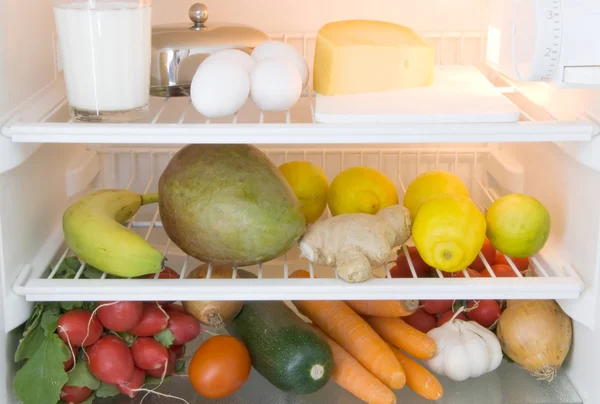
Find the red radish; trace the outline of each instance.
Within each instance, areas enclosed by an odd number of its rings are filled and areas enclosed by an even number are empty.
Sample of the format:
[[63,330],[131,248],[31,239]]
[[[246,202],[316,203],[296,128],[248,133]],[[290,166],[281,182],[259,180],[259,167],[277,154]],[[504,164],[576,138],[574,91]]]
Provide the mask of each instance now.
[[186,312],[182,305],[176,304],[170,304],[163,306],[163,308],[170,316],[170,312],[177,312],[186,313]]
[[[490,266],[490,267],[496,263],[496,249],[492,245],[488,239],[486,238],[484,242],[482,249],[481,247],[481,252],[484,257]],[[485,270],[485,266],[481,259],[478,255],[472,263],[468,267],[475,270],[480,271]]]
[[135,365],[140,368],[146,370],[157,369],[164,365],[169,356],[168,349],[152,338],[146,337],[140,337],[134,341],[131,347],[131,352]]
[[420,331],[426,333],[437,326],[437,320],[435,316],[426,312],[426,311],[419,307],[413,314],[402,318],[406,323]]
[[77,352],[77,348],[75,348],[75,353],[72,352],[74,351],[68,350],[70,351],[69,353],[70,355],[68,360],[64,362],[63,361],[64,370],[67,372],[72,369],[72,368],[74,365],[74,356],[76,356]]
[[[159,273],[158,279],[179,279],[180,275],[175,271],[171,268],[165,266],[163,270]],[[156,274],[149,274],[144,276],[144,278],[150,279],[154,279],[155,275]],[[162,305],[170,303],[171,302],[165,301],[160,301],[158,302],[161,306]]]
[[[510,257],[513,262],[519,271],[524,271],[528,269],[529,267],[529,259],[527,258],[518,258]],[[504,264],[509,265],[507,260],[503,253],[498,252],[496,255],[495,260],[495,264]]]
[[[406,256],[402,249],[396,260],[396,265],[390,271],[391,276],[394,278],[412,278],[413,276]],[[414,245],[408,248],[411,261],[414,267],[416,275],[420,278],[429,276],[431,269],[429,265],[424,262]]]
[[92,393],[94,391],[87,387],[67,386],[63,386],[61,390],[60,395],[61,400],[69,404],[77,404],[81,403],[87,399]]
[[182,345],[192,340],[197,337],[201,330],[199,321],[194,317],[184,313],[172,312],[169,313],[170,317],[168,324],[168,328],[173,334],[175,338],[173,343],[176,345]]
[[[159,273],[158,279],[179,279],[180,275],[175,271],[171,268],[167,266],[165,266],[163,270]],[[156,274],[149,274],[144,276],[143,277],[143,278],[150,279],[154,279],[154,278]]]
[[138,391],[133,391],[140,389],[143,385],[145,381],[145,374],[144,370],[135,367],[131,378],[128,380],[116,386],[119,392],[133,398],[137,395]]
[[[492,266],[492,269],[496,277],[517,277],[517,276],[513,270],[509,265],[501,264],[496,264]],[[490,278],[491,276],[487,270],[487,269],[480,273],[482,277],[486,277]]]
[[139,337],[150,337],[160,332],[166,328],[168,323],[168,318],[163,311],[155,302],[144,304],[142,317],[138,324],[128,331],[132,334]]
[[173,352],[174,352],[177,359],[179,359],[183,357],[185,353],[185,345],[173,345],[168,349]]
[[[478,323],[482,326],[488,328],[492,326],[500,317],[501,313],[498,303],[494,300],[482,300],[474,301],[472,300],[467,302],[467,308],[466,315],[469,319]],[[477,307],[473,308],[476,304],[477,301]]]
[[[167,370],[165,374],[165,377],[173,375],[175,372],[175,365],[176,359],[175,354],[173,351],[169,351],[169,357],[167,365]],[[164,369],[164,365],[160,367],[161,368],[146,371],[147,375],[152,376],[150,377],[161,378],[163,375]]]
[[432,314],[440,314],[452,309],[453,300],[425,300],[421,302],[421,306],[427,313]]
[[108,384],[117,384],[122,383],[130,379],[134,370],[134,362],[130,350],[123,340],[113,335],[108,335],[101,338],[87,350],[87,361],[90,372],[99,380]]
[[136,301],[120,301],[118,302],[102,302],[98,305],[101,306],[97,311],[98,317],[106,329],[118,332],[123,332],[128,331],[138,324],[142,316],[144,307],[142,302]]
[[[437,320],[437,327],[439,327],[449,321],[456,314],[454,311],[450,310],[442,314]],[[456,316],[455,319],[466,321],[468,321],[468,319],[464,313],[465,312],[462,312]]]
[[[59,317],[57,331],[61,339],[68,345],[76,347],[85,346],[89,346],[95,343],[101,336],[103,331],[103,327],[99,319],[95,316],[90,323],[92,313],[86,310],[80,309],[74,309],[63,314]],[[88,334],[88,322],[90,325]]]

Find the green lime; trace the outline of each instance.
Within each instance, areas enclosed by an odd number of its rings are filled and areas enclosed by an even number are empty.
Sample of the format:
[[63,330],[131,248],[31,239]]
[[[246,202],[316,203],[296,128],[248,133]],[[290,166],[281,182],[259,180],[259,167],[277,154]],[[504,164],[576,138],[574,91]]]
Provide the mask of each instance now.
[[522,258],[534,255],[541,250],[548,238],[550,230],[550,216],[548,211],[538,200],[523,194],[509,194],[498,199],[491,205],[486,214],[487,228],[487,236],[493,246],[501,252],[511,257]]

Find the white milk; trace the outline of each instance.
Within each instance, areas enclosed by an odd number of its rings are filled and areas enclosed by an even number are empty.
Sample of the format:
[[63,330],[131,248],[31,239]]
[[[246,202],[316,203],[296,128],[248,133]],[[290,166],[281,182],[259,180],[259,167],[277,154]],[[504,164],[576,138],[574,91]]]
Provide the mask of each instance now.
[[99,112],[124,111],[144,107],[148,104],[150,79],[151,34],[151,7],[140,6],[136,3],[119,1],[97,2],[93,9],[87,1],[62,4],[54,7],[55,18],[60,45],[69,104],[75,109],[89,111],[94,115]]

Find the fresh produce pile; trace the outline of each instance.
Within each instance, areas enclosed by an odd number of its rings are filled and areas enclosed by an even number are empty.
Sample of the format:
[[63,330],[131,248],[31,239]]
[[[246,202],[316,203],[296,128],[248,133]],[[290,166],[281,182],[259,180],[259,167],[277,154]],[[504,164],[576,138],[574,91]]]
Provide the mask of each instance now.
[[196,338],[200,332],[199,322],[183,310],[182,306],[171,304],[161,306],[156,302],[123,301],[119,302],[82,302],[38,303],[34,309],[15,355],[15,362],[25,361],[23,367],[18,371],[14,381],[15,392],[23,403],[56,403],[60,399],[69,403],[91,403],[95,397],[108,397],[119,394],[135,397],[139,392],[147,392],[152,384],[157,385],[165,378],[184,371],[183,356],[186,344]]
[[[493,247],[487,238],[486,238],[480,252],[484,256],[485,260],[496,277],[518,277],[508,260],[508,258],[522,276],[535,276],[534,271],[530,267],[529,258],[507,257]],[[425,262],[415,246],[407,246],[410,258],[410,262],[403,249],[397,249],[397,257],[393,265],[390,270],[390,275],[394,278],[414,278],[411,269],[411,263],[417,278],[439,277],[436,269]],[[491,277],[490,271],[486,267],[484,263],[479,256],[465,269],[470,278]],[[443,277],[448,278],[464,278],[465,274],[462,271],[449,273],[450,272],[440,271]]]
[[[162,224],[169,238],[187,254],[206,263],[245,266],[266,262],[282,255],[297,243],[303,256],[313,263],[334,266],[338,277],[348,282],[362,282],[371,278],[373,269],[383,265],[394,247],[403,245],[412,237],[415,246],[409,250],[416,276],[422,277],[436,269],[453,276],[468,268],[471,277],[508,277],[528,269],[528,257],[537,253],[549,238],[550,214],[538,200],[522,194],[505,195],[494,202],[484,215],[470,198],[468,189],[456,175],[442,171],[428,171],[418,176],[409,184],[401,205],[394,183],[378,170],[367,167],[351,167],[339,173],[329,185],[323,169],[306,161],[289,161],[277,168],[264,153],[250,145],[187,145],[173,157],[159,179],[158,194],[139,195],[127,190],[101,190],[84,197],[68,208],[63,217],[63,227],[67,244],[77,256],[100,270],[122,277],[134,277],[160,272],[166,258],[145,240],[122,224],[131,219],[142,205],[158,201]],[[412,277],[409,263],[400,259],[392,272],[392,277]],[[328,206],[332,218],[318,221]],[[480,251],[489,266],[480,258]]]
[[[474,270],[481,270],[485,267],[477,255],[485,247],[484,257],[493,257],[485,254],[493,248],[509,256],[522,259],[536,254],[547,241],[550,230],[550,216],[545,207],[538,201],[526,195],[518,194],[505,195],[494,202],[484,215],[469,198],[468,190],[456,175],[446,172],[434,170],[421,174],[408,186],[404,199],[404,204],[409,210],[413,220],[412,237],[417,250],[425,263],[442,271],[454,273],[474,265]],[[498,272],[504,273],[507,268],[498,268]]]
[[[231,335],[215,335],[199,346],[187,364],[187,378],[198,394],[208,398],[221,398],[237,392],[248,379],[252,367],[274,386],[283,391],[298,394],[314,393],[324,387],[330,379],[360,399],[370,403],[396,403],[395,391],[407,387],[426,399],[436,400],[442,397],[443,389],[435,375],[442,375],[458,382],[496,370],[505,355],[540,379],[552,381],[567,355],[572,342],[571,320],[554,301],[500,301],[490,300],[456,301],[444,300],[404,301],[400,300],[354,301],[293,301],[294,307],[312,323],[306,323],[283,302],[244,302],[186,301],[180,305],[170,302],[84,302],[40,303],[35,306],[14,359],[24,362],[14,381],[15,390],[22,403],[92,403],[95,397],[107,397],[121,393],[133,397],[137,394],[166,394],[153,391],[168,377],[178,373],[185,377],[185,345],[201,333],[200,323],[226,328]],[[57,277],[71,277],[80,263],[74,258],[68,258],[57,273]],[[232,267],[214,266],[214,277],[231,277]],[[208,269],[205,263],[191,272],[193,278],[205,277]],[[289,278],[310,278],[308,271],[297,270]],[[176,271],[167,268],[159,275],[164,278],[176,278]],[[256,278],[254,274],[238,268],[240,278]],[[96,269],[86,274],[94,278]]]
[[[165,302],[162,306],[157,302],[122,301],[118,302],[69,302],[37,303],[33,309],[15,354],[15,362],[24,362],[14,378],[14,387],[17,397],[25,404],[57,403],[60,399],[68,403],[91,403],[95,397],[107,397],[123,394],[133,397],[146,392],[165,378],[184,371],[183,356],[186,344],[196,338],[200,332],[200,324],[194,317],[186,313],[182,306]],[[80,264],[76,258],[67,258],[55,276],[67,279]],[[96,270],[92,268],[87,272],[93,278]]]
[[[113,394],[149,394],[168,377],[185,369],[184,346],[201,332],[200,323],[232,334],[209,337],[192,356],[186,369],[190,384],[203,397],[218,398],[235,393],[247,381],[252,366],[276,388],[296,394],[313,393],[332,380],[362,400],[375,403],[395,403],[394,391],[407,386],[423,397],[437,401],[444,392],[434,373],[460,382],[493,371],[500,365],[503,354],[539,378],[552,381],[568,353],[572,339],[571,321],[554,301],[439,300],[409,301],[293,301],[295,308],[312,322],[308,325],[283,302],[193,301],[180,302],[37,303],[14,358],[23,363],[14,381],[15,391],[23,403],[87,402]],[[55,278],[73,278],[84,260],[88,264],[81,277],[96,279],[105,271],[110,277],[179,278],[179,274],[165,266],[165,257],[141,237],[123,225],[145,204],[158,202],[162,224],[169,238],[187,254],[212,265],[210,278],[231,279],[236,265],[238,278],[256,277],[240,267],[266,262],[287,252],[295,243],[310,262],[332,266],[345,282],[362,282],[371,278],[373,269],[384,264],[395,247],[400,247],[391,274],[393,278],[452,277],[485,277],[531,276],[528,257],[540,251],[549,236],[550,214],[535,198],[515,193],[497,199],[484,214],[473,204],[466,186],[453,174],[434,170],[420,175],[408,186],[401,205],[393,182],[377,169],[356,166],[340,172],[330,184],[324,171],[313,163],[294,161],[276,167],[265,154],[250,145],[190,145],[177,152],[159,179],[158,194],[142,195],[126,190],[102,190],[83,197],[68,208],[63,217],[65,241],[78,258],[66,258]],[[187,275],[187,279],[207,279],[210,266],[204,263]],[[309,278],[308,271],[293,272],[289,278]],[[318,221],[328,207],[332,217]],[[405,245],[412,236],[414,246]]]

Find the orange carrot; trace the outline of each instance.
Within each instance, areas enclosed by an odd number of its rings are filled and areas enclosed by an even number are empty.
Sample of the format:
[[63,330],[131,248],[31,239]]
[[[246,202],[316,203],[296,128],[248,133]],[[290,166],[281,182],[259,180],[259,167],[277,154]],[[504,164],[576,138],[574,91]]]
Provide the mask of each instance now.
[[396,404],[396,395],[377,378],[368,371],[342,347],[330,338],[321,330],[315,326],[311,325],[314,330],[329,344],[332,350],[334,365],[331,377],[335,382],[358,398],[371,404]]
[[405,323],[402,319],[398,318],[364,317],[368,324],[387,342],[420,359],[428,359],[434,356],[437,350],[435,341],[420,331]]
[[[399,389],[403,387],[406,381],[404,372],[387,344],[364,320],[342,301],[293,301],[296,308],[351,354],[358,362],[392,389]],[[290,278],[307,278],[307,271],[300,270],[293,273]]]
[[400,300],[379,300],[375,301],[365,300],[354,300],[345,302],[357,313],[361,315],[381,317],[403,317],[408,316],[414,313],[418,307],[418,301],[414,300],[408,300],[404,301]]
[[426,369],[417,362],[406,355],[396,348],[390,345],[391,349],[402,366],[405,370],[406,374],[406,383],[414,392],[427,399],[432,400],[439,400],[443,395],[443,387],[435,377]]

